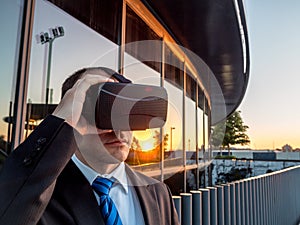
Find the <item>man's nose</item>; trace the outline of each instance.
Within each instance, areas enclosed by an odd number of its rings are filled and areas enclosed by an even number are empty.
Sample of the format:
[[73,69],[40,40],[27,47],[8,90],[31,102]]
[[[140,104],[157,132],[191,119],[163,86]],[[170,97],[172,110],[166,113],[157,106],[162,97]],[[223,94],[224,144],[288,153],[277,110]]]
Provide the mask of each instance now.
[[109,130],[111,129],[104,130],[98,129],[99,134],[112,133],[114,133],[116,137],[121,137],[121,131],[119,130]]
[[105,130],[104,129],[105,133],[109,133],[114,134],[115,137],[119,139],[123,136],[121,131],[119,130]]
[[114,131],[117,138],[121,138],[121,131],[120,130],[116,130]]
[[112,130],[106,129],[108,130],[97,129],[97,130],[99,134],[110,133],[114,131]]

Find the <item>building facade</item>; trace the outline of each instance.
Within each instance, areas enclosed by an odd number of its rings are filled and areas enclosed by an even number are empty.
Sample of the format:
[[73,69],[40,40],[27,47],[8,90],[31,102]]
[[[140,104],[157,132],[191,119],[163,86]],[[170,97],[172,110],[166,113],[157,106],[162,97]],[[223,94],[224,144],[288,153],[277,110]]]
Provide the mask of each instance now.
[[207,165],[203,161],[211,159],[208,153],[202,162],[198,156],[199,151],[209,152],[209,139],[212,126],[221,121],[234,111],[240,103],[247,87],[249,71],[249,49],[243,4],[242,0],[210,1],[193,1],[113,0],[80,0],[76,1],[58,0],[25,0],[11,1],[5,0],[1,8],[3,40],[1,44],[2,71],[1,94],[1,120],[0,124],[1,146],[1,160],[5,162],[5,157],[28,136],[33,129],[53,110],[60,99],[60,88],[64,80],[75,71],[85,67],[94,67],[103,66],[108,67],[125,75],[135,83],[156,85],[165,87],[168,93],[168,118],[164,128],[134,132],[134,140],[128,160],[129,164],[149,175],[166,182],[179,173],[182,183],[180,189],[185,191],[187,187],[188,172],[193,171],[197,187],[200,186],[199,171]]

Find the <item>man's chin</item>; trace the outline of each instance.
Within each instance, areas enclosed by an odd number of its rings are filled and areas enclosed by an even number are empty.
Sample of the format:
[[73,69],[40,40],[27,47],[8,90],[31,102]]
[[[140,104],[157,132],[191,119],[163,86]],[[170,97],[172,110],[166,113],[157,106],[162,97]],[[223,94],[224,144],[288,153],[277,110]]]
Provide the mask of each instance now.
[[127,146],[111,146],[106,148],[111,157],[112,158],[116,160],[116,162],[122,162],[126,160],[128,156],[129,151],[128,150]]

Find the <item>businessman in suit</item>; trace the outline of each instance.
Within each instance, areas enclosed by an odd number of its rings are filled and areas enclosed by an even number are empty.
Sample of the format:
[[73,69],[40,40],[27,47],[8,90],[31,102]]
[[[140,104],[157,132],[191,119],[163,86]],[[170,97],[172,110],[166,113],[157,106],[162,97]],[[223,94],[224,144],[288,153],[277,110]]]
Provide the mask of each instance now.
[[[106,68],[87,68],[76,72],[65,81],[62,88],[62,99],[52,115],[46,117],[43,121],[19,147],[8,157],[0,174],[0,224],[11,225],[37,224],[50,225],[70,224],[95,225],[103,224],[144,225],[156,225],[179,224],[177,214],[169,190],[166,185],[142,174],[134,171],[124,163],[128,155],[132,137],[132,131],[100,130],[85,118],[82,113],[87,91],[92,85],[107,82],[130,82],[125,78]],[[107,191],[106,196],[100,195]],[[103,186],[107,187],[104,192]],[[97,189],[97,185],[102,187]]]

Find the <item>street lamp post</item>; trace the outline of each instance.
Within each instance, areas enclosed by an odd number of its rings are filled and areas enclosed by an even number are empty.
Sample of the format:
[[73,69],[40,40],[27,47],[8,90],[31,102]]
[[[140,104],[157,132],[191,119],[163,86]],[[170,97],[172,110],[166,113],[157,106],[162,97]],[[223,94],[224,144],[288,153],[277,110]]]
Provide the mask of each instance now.
[[[172,153],[172,131],[176,128],[174,127],[170,127],[170,156]],[[172,157],[172,156],[171,155],[171,157]]]
[[[46,85],[46,89],[45,104],[48,105],[49,100],[49,96],[50,88],[49,90],[50,82],[50,76],[51,66],[52,48],[53,42],[56,38],[64,36],[64,28],[61,26],[59,26],[55,28],[50,28],[50,36],[48,32],[44,32],[40,33],[39,38],[40,43],[43,44],[49,43],[48,48],[48,59],[47,68]],[[50,103],[52,103],[51,101]]]

